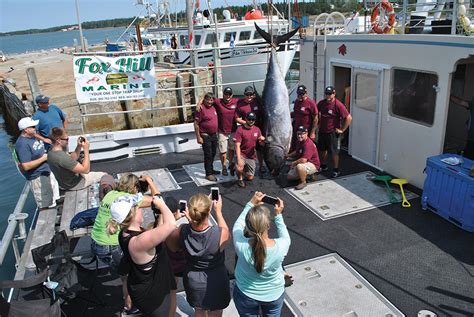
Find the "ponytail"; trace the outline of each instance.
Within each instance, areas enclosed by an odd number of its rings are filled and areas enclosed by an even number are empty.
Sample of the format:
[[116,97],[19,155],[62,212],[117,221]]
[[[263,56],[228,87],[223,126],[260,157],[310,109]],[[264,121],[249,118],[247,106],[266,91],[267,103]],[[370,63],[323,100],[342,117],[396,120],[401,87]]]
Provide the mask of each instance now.
[[261,206],[253,206],[249,211],[246,217],[246,225],[245,232],[251,237],[250,244],[252,248],[252,254],[254,262],[254,267],[258,273],[262,273],[264,267],[266,256],[266,246],[262,236],[265,231],[268,230],[270,223],[269,215],[270,215],[268,208]]

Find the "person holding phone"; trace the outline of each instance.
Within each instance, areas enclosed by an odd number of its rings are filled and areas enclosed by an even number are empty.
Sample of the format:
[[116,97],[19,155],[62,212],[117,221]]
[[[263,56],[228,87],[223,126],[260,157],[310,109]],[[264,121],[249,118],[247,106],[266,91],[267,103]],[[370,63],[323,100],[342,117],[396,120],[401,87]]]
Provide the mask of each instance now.
[[238,186],[244,188],[246,185],[244,181],[244,173],[246,179],[250,181],[253,180],[256,167],[256,149],[257,143],[263,143],[265,139],[261,132],[260,128],[254,125],[256,120],[256,115],[253,111],[246,114],[245,125],[238,127],[234,136],[235,148],[236,150],[237,164]]
[[159,195],[153,196],[153,210],[160,215],[161,221],[151,229],[146,230],[141,227],[144,219],[142,210],[139,206],[141,200],[135,194],[126,196],[121,196],[114,200],[110,207],[111,219],[108,224],[108,232],[112,234],[120,230],[118,237],[120,246],[124,253],[124,260],[130,269],[127,280],[128,291],[135,306],[142,312],[143,316],[167,316],[170,308],[170,291],[177,289],[166,247],[164,243],[169,235],[176,229],[176,221],[173,214]]
[[[185,253],[187,262],[183,274],[183,282],[188,303],[194,308],[196,316],[222,316],[222,312],[230,303],[229,279],[225,265],[225,256],[224,249],[231,237],[228,227],[222,213],[222,197],[219,195],[217,200],[212,200],[209,196],[202,194],[195,194],[189,200],[186,214],[190,224],[184,224],[174,231],[167,241],[168,246],[174,251],[182,249]],[[217,226],[210,225],[209,219],[212,208],[214,209]]]
[[291,168],[287,176],[289,180],[299,179],[299,184],[295,188],[296,190],[300,190],[306,187],[307,183],[306,180],[307,176],[311,176],[315,177],[320,165],[318,151],[315,144],[308,136],[308,128],[301,126],[296,129],[297,137],[296,149],[293,152],[289,153],[287,157],[291,159],[296,159],[291,164]]
[[264,194],[260,192],[256,192],[250,201],[246,205],[235,223],[232,231],[235,250],[238,257],[235,273],[236,282],[233,294],[233,299],[240,316],[258,316],[261,310],[263,316],[280,316],[284,299],[285,277],[282,264],[291,244],[291,240],[282,215],[284,204],[282,200],[278,198],[278,203],[274,205],[274,220],[278,234],[277,238],[271,239],[268,234],[271,221],[269,209],[262,205]]

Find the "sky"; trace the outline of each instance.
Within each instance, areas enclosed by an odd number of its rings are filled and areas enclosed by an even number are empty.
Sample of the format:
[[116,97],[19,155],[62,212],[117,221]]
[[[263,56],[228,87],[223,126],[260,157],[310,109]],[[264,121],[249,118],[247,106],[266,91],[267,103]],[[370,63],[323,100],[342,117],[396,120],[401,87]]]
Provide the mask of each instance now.
[[[6,32],[36,28],[40,29],[77,23],[75,4],[75,0],[0,0],[0,32]],[[80,18],[82,22],[89,21],[95,21],[116,18],[123,18],[134,17],[138,15],[145,15],[144,6],[135,5],[136,0],[77,0],[79,5]],[[215,7],[251,4],[253,0],[212,0],[212,6]],[[180,11],[185,9],[186,0],[168,0],[173,13],[176,8]],[[207,0],[201,0],[201,9],[207,8]],[[150,3],[156,4],[156,0],[150,0]],[[259,0],[258,3],[263,3]]]

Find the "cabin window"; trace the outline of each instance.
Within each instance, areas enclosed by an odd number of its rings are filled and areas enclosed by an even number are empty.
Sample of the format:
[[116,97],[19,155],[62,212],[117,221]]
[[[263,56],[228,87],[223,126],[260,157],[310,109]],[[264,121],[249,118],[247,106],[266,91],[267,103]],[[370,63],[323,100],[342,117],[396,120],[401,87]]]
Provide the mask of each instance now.
[[252,38],[257,39],[261,39],[262,37],[256,30],[254,33],[254,37]]
[[224,38],[224,42],[230,42],[233,37],[234,41],[235,41],[236,36],[236,32],[226,32]]
[[250,40],[251,32],[252,31],[241,31],[240,33],[239,40],[241,41]]
[[376,111],[377,99],[376,90],[377,92],[377,75],[364,73],[356,73],[354,97],[354,101],[358,108],[364,109],[368,111],[374,112]]
[[391,95],[392,99],[391,108],[391,114],[426,125],[432,125],[434,121],[434,117],[436,98],[436,92],[435,88],[438,84],[438,76],[435,74],[399,69],[394,69],[392,82],[393,84]]
[[195,35],[194,44],[194,46],[199,46],[201,38],[201,35]]
[[[183,47],[187,47],[189,43],[189,39],[188,35],[181,35],[180,38],[180,46]],[[195,35],[194,38],[194,46],[199,46],[200,40],[201,39],[201,35]]]
[[215,33],[210,33],[206,35],[205,44],[207,45],[212,45],[215,38]]

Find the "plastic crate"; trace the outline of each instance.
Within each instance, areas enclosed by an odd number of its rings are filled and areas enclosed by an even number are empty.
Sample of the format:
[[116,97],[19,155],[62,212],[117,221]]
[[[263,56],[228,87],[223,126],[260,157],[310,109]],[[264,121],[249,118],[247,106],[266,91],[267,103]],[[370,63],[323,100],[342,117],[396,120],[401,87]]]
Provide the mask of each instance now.
[[[463,229],[470,232],[474,232],[474,178],[469,176],[469,171],[474,165],[474,161],[468,159],[457,155],[449,154],[442,154],[442,155],[431,157],[427,159],[426,171],[427,177],[424,184],[422,199],[422,208],[432,211]],[[442,162],[441,160],[450,157],[456,157],[463,160],[463,164],[454,166]]]

